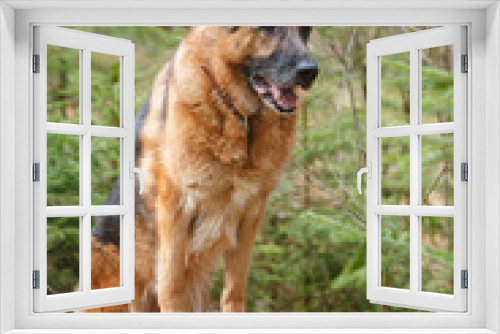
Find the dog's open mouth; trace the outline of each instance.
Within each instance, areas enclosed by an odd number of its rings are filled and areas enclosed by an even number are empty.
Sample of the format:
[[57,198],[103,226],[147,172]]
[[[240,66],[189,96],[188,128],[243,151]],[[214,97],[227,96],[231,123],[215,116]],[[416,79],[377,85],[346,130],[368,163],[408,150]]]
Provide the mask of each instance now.
[[281,87],[259,75],[254,75],[250,77],[250,83],[263,102],[269,107],[280,112],[292,112],[296,109],[298,99],[295,86],[287,87]]

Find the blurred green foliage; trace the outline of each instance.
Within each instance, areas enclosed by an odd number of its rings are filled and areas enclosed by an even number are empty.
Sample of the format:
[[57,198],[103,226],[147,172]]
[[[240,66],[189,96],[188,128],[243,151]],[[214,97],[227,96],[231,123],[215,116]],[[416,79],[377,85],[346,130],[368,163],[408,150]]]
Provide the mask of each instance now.
[[80,205],[79,192],[80,188],[79,179],[79,144],[80,140],[78,135],[47,134],[47,202],[47,206],[57,206]]
[[49,250],[47,256],[47,295],[53,294],[73,292],[78,287],[79,279],[79,269],[80,265],[78,260],[79,256],[79,230],[80,218],[76,217],[56,217],[54,218],[47,218],[47,245]]
[[381,227],[381,251],[382,255],[381,264],[381,286],[404,289],[410,289],[410,275],[409,271],[410,263],[410,217],[406,216],[383,216],[380,221]]
[[92,52],[91,57],[91,124],[98,126],[112,126],[116,127],[120,126],[120,57],[100,53]]
[[[404,52],[395,54],[381,56],[381,118],[380,123],[382,127],[391,126],[395,126],[410,125],[410,119],[410,52]],[[394,95],[395,90],[400,94],[396,99]]]
[[121,140],[119,138],[93,137],[91,139],[91,205],[104,205],[107,199],[108,199],[110,187],[116,184],[116,179],[120,174],[120,145]]
[[[267,312],[328,312],[411,311],[406,309],[371,304],[366,297],[366,199],[356,192],[356,171],[366,165],[366,45],[370,40],[429,28],[425,27],[315,27],[309,46],[319,64],[320,74],[300,113],[299,136],[293,158],[278,187],[270,199],[266,219],[261,228],[255,249],[248,285],[248,311]],[[70,27],[75,29],[132,40],[136,47],[136,113],[140,111],[148,96],[156,73],[172,55],[188,29],[184,27]],[[450,218],[425,218],[423,241],[423,273],[426,291],[453,293],[453,230]],[[78,123],[78,69],[74,60],[74,50],[59,49],[49,56],[48,101],[49,121]],[[423,59],[423,107],[426,120],[443,122],[453,120],[453,75],[450,64],[450,50],[435,48],[426,53]],[[49,205],[68,205],[74,198],[78,183],[78,141],[70,141],[59,136],[48,140],[48,155],[58,157],[50,160],[48,195]],[[56,268],[48,283],[52,293],[64,292],[78,283],[78,253],[66,251],[66,243],[79,241],[72,218],[58,218],[48,230],[49,267]],[[447,135],[431,141],[422,151],[422,173],[430,178],[422,200],[425,205],[444,205],[453,192],[452,164],[453,158],[453,139]],[[118,66],[104,55],[97,55],[92,62],[92,123],[99,125],[119,125],[117,101],[119,83]],[[384,219],[383,244],[383,262],[393,264],[383,276],[383,285],[407,287],[409,266],[406,259],[409,245],[409,227],[403,227],[399,219]],[[387,75],[383,99],[384,115],[391,126],[395,119],[409,120],[409,78],[399,74],[409,71],[409,64],[401,59],[385,59],[382,63]],[[386,147],[385,174],[391,184],[381,191],[392,204],[408,204],[408,187],[402,187],[401,183],[409,184],[409,172],[396,166],[408,166],[409,153],[409,140],[395,137],[390,146]],[[98,203],[105,202],[118,174],[119,143],[99,140],[93,147],[92,169],[101,171],[92,180],[92,193]],[[223,282],[222,266],[214,280],[212,311],[217,309]]]

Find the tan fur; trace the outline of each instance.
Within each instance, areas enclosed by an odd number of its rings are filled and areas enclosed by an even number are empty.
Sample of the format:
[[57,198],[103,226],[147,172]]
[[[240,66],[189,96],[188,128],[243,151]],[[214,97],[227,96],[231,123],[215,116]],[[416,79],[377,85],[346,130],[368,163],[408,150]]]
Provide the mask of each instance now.
[[[243,27],[233,34],[228,34],[224,27],[194,28],[180,46],[170,66],[166,66],[158,75],[154,85],[148,116],[141,134],[143,149],[138,164],[148,176],[144,196],[147,205],[154,214],[154,225],[141,219],[136,220],[136,298],[130,306],[116,311],[157,311],[156,306],[143,301],[158,298],[159,309],[163,312],[207,311],[211,285],[211,275],[220,259],[225,260],[225,280],[221,306],[224,312],[245,312],[247,278],[251,259],[251,254],[259,226],[264,216],[269,195],[275,187],[291,155],[296,135],[296,113],[282,114],[268,109],[249,88],[242,73],[236,68],[247,56],[267,55],[276,47],[277,41],[266,37],[251,27]],[[204,65],[227,92],[240,114],[252,117],[253,127],[250,146],[247,131],[239,119],[214,97],[213,84],[202,69]],[[161,115],[166,102],[167,116]],[[112,311],[110,307],[99,311]],[[164,95],[168,88],[168,100]]]

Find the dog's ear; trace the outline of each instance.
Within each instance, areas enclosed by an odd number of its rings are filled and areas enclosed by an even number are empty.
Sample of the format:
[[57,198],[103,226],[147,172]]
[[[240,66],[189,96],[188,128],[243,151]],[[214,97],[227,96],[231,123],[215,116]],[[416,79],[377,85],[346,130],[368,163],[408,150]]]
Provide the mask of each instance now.
[[227,28],[230,33],[234,33],[241,27],[239,26],[228,26]]
[[302,39],[306,44],[310,36],[312,29],[312,27],[308,26],[300,26],[299,29],[299,34]]

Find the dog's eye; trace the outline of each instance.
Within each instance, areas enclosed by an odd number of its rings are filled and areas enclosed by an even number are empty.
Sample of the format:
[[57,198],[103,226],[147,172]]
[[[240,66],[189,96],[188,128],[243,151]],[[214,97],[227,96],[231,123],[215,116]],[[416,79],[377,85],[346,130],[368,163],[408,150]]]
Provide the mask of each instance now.
[[270,35],[274,34],[277,30],[277,27],[275,26],[259,26],[258,29],[260,31],[266,32],[265,33]]

